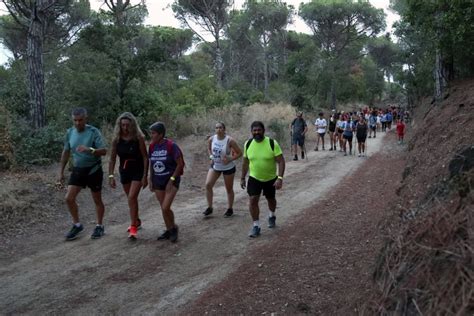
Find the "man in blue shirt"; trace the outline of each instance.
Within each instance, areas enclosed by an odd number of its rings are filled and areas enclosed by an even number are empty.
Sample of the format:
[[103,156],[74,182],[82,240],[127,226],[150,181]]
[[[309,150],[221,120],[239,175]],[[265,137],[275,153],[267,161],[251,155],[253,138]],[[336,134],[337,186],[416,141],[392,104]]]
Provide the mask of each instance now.
[[103,176],[101,160],[101,156],[106,155],[106,147],[102,136],[99,130],[92,126],[87,124],[87,110],[83,108],[77,108],[72,111],[72,118],[74,123],[74,127],[68,129],[61,158],[61,165],[59,179],[60,184],[64,184],[64,171],[71,154],[73,158],[73,169],[69,180],[65,199],[73,220],[73,226],[66,236],[66,240],[70,241],[76,239],[83,230],[83,225],[79,222],[78,206],[76,202],[76,197],[83,188],[90,187],[97,214],[97,224],[92,234],[91,238],[96,239],[104,235],[104,227],[102,222],[105,210],[101,195]]

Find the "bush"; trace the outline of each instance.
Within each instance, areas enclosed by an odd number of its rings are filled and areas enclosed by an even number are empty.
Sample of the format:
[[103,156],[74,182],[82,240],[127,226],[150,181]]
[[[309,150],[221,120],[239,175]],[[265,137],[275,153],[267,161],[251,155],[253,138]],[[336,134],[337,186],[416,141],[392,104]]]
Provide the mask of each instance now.
[[15,123],[12,127],[11,134],[14,146],[14,163],[21,166],[32,165],[46,165],[58,160],[63,147],[63,143],[65,135],[65,131],[63,128],[53,124],[45,126],[44,128],[34,131],[28,127],[27,121],[17,119]]

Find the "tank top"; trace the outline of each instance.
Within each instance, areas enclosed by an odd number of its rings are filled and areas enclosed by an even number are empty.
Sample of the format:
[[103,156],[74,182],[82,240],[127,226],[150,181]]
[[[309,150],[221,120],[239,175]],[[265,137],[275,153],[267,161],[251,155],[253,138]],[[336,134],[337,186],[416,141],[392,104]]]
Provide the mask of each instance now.
[[127,141],[121,138],[120,138],[117,144],[117,154],[120,159],[120,170],[132,170],[130,169],[139,170],[144,169],[143,161],[143,157],[141,153],[139,144],[138,140],[131,140]]
[[225,136],[225,138],[221,140],[218,139],[217,135],[214,135],[212,139],[211,149],[213,158],[213,169],[217,171],[226,171],[231,169],[235,167],[235,163],[233,161],[225,164],[221,161],[224,156],[230,157],[230,147],[228,146],[229,140],[229,136]]

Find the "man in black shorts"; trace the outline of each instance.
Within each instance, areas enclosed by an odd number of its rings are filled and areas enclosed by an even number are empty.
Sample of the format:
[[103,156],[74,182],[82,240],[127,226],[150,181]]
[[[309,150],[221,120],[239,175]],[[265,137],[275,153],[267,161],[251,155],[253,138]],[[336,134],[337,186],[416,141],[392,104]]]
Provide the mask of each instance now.
[[[246,142],[244,148],[244,156],[242,168],[242,172],[241,185],[242,189],[246,188],[249,195],[250,212],[253,220],[253,226],[248,236],[254,238],[260,236],[259,212],[260,214],[259,203],[260,195],[263,193],[267,200],[269,209],[268,227],[273,229],[276,225],[276,218],[275,214],[277,203],[275,196],[276,190],[282,189],[282,183],[285,167],[285,161],[279,144],[273,139],[264,136],[265,129],[263,123],[259,121],[254,121],[251,126],[251,130],[253,137]],[[249,179],[246,186],[246,173],[250,171]],[[277,171],[277,163],[278,165],[278,174]]]
[[87,111],[83,108],[77,108],[72,111],[72,118],[74,123],[74,127],[68,129],[61,158],[61,163],[59,179],[60,184],[64,184],[64,171],[71,153],[73,157],[73,163],[74,167],[69,180],[65,199],[73,220],[73,226],[65,237],[68,241],[76,239],[79,233],[83,231],[83,225],[79,222],[78,206],[76,202],[76,197],[83,188],[89,187],[95,204],[97,216],[97,224],[91,236],[94,240],[104,235],[104,227],[102,222],[104,214],[104,206],[101,195],[103,176],[101,157],[106,154],[106,147],[102,136],[99,130],[92,126],[87,124]]
[[305,154],[304,149],[305,135],[307,131],[307,126],[306,122],[303,118],[303,112],[298,112],[296,118],[292,122],[290,126],[291,134],[291,139],[293,148],[294,158],[293,160],[298,160],[298,156],[297,151],[299,145],[301,155],[301,159],[304,159]]

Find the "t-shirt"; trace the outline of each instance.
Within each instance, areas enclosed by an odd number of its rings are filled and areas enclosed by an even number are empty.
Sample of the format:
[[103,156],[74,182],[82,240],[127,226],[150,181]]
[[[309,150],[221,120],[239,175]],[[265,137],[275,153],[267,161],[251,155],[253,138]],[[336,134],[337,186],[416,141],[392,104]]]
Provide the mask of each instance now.
[[93,155],[89,152],[78,152],[77,149],[80,145],[97,149],[101,149],[107,147],[100,132],[96,127],[86,124],[85,129],[80,132],[74,127],[68,129],[64,143],[64,150],[73,152],[72,153],[74,167],[83,168],[87,168],[95,166],[90,172],[90,175],[100,168],[101,164],[101,157]]
[[292,130],[294,135],[301,135],[304,131],[307,126],[306,121],[302,118],[297,118],[295,119],[294,119],[291,125],[292,125]]
[[326,119],[322,118],[324,119],[317,118],[315,122],[315,126],[317,127],[317,132],[320,133],[325,133],[326,131],[327,122]]
[[[261,142],[257,142],[256,140],[252,140],[248,149],[244,150],[244,157],[249,160],[249,166],[250,176],[262,182],[271,181],[277,177],[277,169],[276,164],[275,157],[282,155],[282,151],[280,146],[275,139],[274,142],[274,150],[272,151],[269,137],[265,137]],[[243,147],[246,148],[248,140]]]
[[344,121],[343,124],[343,135],[350,136],[354,135],[353,134],[353,129],[354,125],[352,121]]
[[150,164],[152,172],[152,182],[154,186],[161,186],[166,184],[175,171],[177,166],[177,161],[182,154],[178,146],[174,143],[172,143],[171,150],[168,154],[167,143],[168,139],[160,144],[157,143],[152,146],[149,153]]
[[356,136],[359,138],[366,138],[367,136],[367,128],[368,128],[367,124],[363,123],[358,123],[356,126]]
[[377,117],[373,115],[372,114],[369,118],[369,125],[374,126],[376,125],[377,121]]

